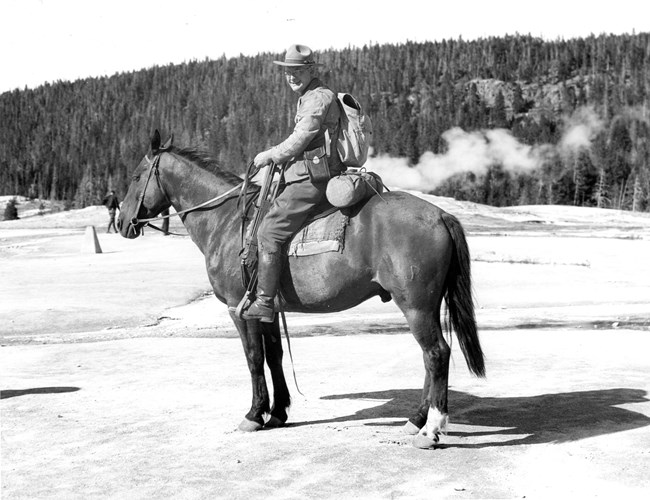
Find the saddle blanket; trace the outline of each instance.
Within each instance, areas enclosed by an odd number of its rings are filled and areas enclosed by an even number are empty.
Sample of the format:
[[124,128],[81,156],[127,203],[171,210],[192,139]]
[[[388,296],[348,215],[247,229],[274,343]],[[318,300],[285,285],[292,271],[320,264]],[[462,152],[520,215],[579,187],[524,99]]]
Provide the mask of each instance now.
[[337,210],[333,213],[325,217],[319,218],[310,223],[296,234],[289,242],[288,255],[294,257],[313,255],[329,252],[342,252],[345,241],[345,229],[349,222],[349,216]]

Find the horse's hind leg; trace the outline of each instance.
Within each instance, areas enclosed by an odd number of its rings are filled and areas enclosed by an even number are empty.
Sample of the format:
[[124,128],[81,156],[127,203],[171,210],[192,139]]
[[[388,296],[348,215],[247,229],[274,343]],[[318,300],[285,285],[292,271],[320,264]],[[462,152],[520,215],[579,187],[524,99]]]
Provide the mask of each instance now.
[[[425,377],[424,386],[422,391],[421,402],[417,412],[409,418],[403,429],[406,434],[417,435],[422,427],[423,428],[426,423],[430,401],[431,379],[429,370],[425,368]],[[425,366],[426,368],[426,361]]]
[[406,426],[407,432],[413,432],[419,428],[419,433],[414,442],[417,447],[432,447],[438,442],[440,433],[444,432],[448,418],[448,376],[450,353],[450,349],[443,335],[438,313],[430,310],[408,309],[404,313],[409,324],[410,329],[422,349],[424,364],[426,372],[421,404],[416,414],[410,418]]
[[282,427],[286,423],[288,416],[287,411],[291,402],[289,391],[286,382],[282,365],[283,353],[280,330],[277,317],[277,314],[274,323],[260,323],[264,340],[266,360],[270,370],[272,379],[274,396],[269,419],[265,424],[265,428]]

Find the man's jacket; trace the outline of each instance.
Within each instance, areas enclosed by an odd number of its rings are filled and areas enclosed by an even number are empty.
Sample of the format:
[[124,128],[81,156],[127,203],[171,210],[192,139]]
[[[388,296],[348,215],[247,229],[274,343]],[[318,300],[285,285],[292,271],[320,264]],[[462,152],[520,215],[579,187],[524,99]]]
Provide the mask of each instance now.
[[[288,138],[272,149],[272,159],[277,164],[288,162],[285,172],[285,179],[286,183],[299,181],[309,178],[303,155],[304,151],[309,151],[324,145],[326,140],[325,131],[329,131],[330,141],[335,141],[339,126],[340,110],[336,100],[336,95],[318,79],[314,78],[298,101],[294,130]],[[331,143],[329,165],[332,177],[337,175],[345,169],[339,159],[335,144]]]

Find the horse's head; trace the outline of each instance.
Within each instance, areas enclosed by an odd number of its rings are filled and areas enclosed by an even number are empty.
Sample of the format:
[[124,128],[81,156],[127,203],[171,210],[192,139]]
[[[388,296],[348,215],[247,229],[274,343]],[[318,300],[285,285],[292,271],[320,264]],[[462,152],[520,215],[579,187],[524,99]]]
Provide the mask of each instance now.
[[161,155],[171,147],[173,136],[161,147],[161,138],[157,129],[151,139],[151,150],[141,161],[133,173],[131,182],[121,207],[117,225],[121,236],[132,239],[140,235],[142,227],[147,224],[143,219],[153,218],[169,207],[171,203],[162,185],[160,177],[160,167]]

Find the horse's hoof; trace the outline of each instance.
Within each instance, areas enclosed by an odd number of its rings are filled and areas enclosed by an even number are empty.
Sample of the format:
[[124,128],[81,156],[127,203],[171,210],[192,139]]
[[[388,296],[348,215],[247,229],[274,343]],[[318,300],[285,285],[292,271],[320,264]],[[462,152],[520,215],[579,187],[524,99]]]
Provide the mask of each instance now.
[[409,420],[403,427],[402,429],[405,434],[410,435],[415,435],[419,433],[420,429],[413,423]]
[[271,415],[269,419],[265,424],[264,427],[267,428],[273,429],[274,428],[280,428],[285,426],[285,422],[278,418],[278,417]]
[[429,438],[423,434],[417,434],[414,439],[413,446],[420,449],[433,449],[439,443],[439,437],[437,433],[434,439]]
[[249,420],[245,418],[239,425],[238,430],[244,432],[254,432],[258,431],[262,428],[262,424],[259,423],[254,421]]

